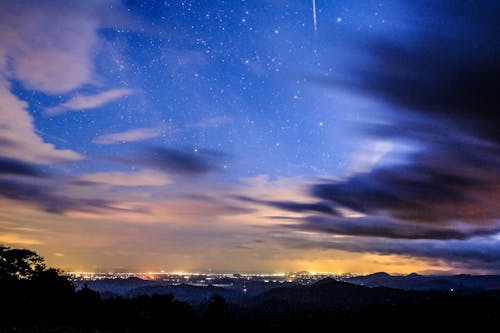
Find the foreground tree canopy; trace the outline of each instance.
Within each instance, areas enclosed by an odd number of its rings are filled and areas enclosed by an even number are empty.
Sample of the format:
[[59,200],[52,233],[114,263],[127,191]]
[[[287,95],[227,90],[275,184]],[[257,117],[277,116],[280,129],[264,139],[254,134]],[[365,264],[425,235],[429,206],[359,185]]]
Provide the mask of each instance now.
[[44,262],[44,259],[35,252],[25,249],[13,249],[6,246],[0,245],[0,280],[23,280],[32,279],[39,276],[48,270]]

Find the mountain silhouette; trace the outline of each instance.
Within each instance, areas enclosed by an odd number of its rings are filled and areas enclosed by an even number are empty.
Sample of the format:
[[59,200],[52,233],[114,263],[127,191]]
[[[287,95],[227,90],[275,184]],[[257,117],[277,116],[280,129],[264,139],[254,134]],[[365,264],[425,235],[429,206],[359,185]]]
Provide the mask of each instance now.
[[460,290],[465,291],[495,290],[500,289],[500,275],[468,275],[464,274],[458,275],[421,275],[414,273],[407,275],[390,275],[386,273],[376,273],[371,275],[353,277],[345,280],[348,282],[364,286],[373,287],[387,287],[408,290],[429,290],[456,291]]

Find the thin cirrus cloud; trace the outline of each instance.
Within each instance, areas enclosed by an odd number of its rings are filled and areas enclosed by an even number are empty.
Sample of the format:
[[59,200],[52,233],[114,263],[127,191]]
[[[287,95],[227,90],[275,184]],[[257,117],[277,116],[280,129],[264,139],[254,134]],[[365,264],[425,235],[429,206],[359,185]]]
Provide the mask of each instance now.
[[143,159],[145,164],[163,170],[182,175],[197,175],[206,174],[220,169],[221,159],[226,158],[225,154],[221,152],[201,149],[185,150],[181,150],[163,147],[150,147],[143,151]]
[[389,239],[424,240],[464,240],[479,236],[488,236],[500,232],[500,225],[495,228],[479,227],[458,228],[455,226],[432,226],[406,223],[406,224],[399,223],[399,221],[381,217],[365,217],[351,218],[339,217],[309,216],[297,221],[297,223],[283,225],[283,227],[289,228],[296,230],[323,233],[335,235],[362,237],[373,237]]
[[121,132],[106,134],[97,137],[92,141],[97,144],[103,144],[107,145],[111,144],[129,142],[136,142],[154,138],[160,136],[163,131],[159,128],[137,128]]
[[46,109],[45,114],[50,115],[56,115],[63,114],[68,112],[77,111],[83,111],[98,108],[112,102],[124,97],[134,94],[135,90],[124,88],[114,89],[106,91],[92,95],[78,95],[72,98],[68,101],[61,104],[57,106]]
[[338,212],[333,208],[331,204],[327,203],[319,202],[306,203],[290,201],[284,201],[266,200],[258,199],[240,195],[235,197],[238,201],[251,203],[268,206],[288,211],[297,213],[308,212],[317,212],[321,213],[334,215],[338,215]]
[[56,174],[47,175],[37,171],[33,165],[17,164],[8,161],[0,165],[0,197],[11,201],[20,203],[24,206],[31,207],[53,214],[61,215],[70,212],[96,213],[100,214],[139,213],[145,213],[145,208],[134,203],[127,203],[127,197],[133,202],[133,197],[128,191],[122,197],[114,191],[117,186],[122,188],[144,186],[162,186],[171,182],[165,175],[152,171],[145,170],[131,173],[120,172],[85,174],[78,177],[69,177]]
[[115,161],[126,165],[139,166],[149,169],[153,169],[175,176],[188,176],[205,175],[222,169],[222,163],[227,159],[227,155],[223,152],[196,148],[192,149],[179,149],[167,147],[151,145],[143,145],[137,147],[137,151],[131,155],[115,158]]
[[126,198],[131,198],[131,195],[120,196],[111,194],[117,187],[124,188],[163,186],[171,183],[171,179],[162,172],[151,170],[144,170],[133,172],[106,172],[85,174],[75,177],[64,176],[56,173],[47,174],[41,171],[36,165],[3,158],[0,158],[0,197],[13,201],[37,207],[46,212],[54,214],[63,214],[69,212],[81,212],[107,214],[125,212],[143,213],[144,209],[133,204],[127,204]]
[[22,237],[14,233],[2,233],[0,236],[0,243],[11,244],[19,245],[24,246],[31,246],[45,244],[39,240]]
[[26,203],[33,204],[47,212],[55,214],[61,214],[70,211],[81,211],[92,212],[102,210],[113,210],[113,201],[105,199],[71,197],[57,192],[60,185],[56,186],[55,182],[28,182],[16,179],[0,179],[0,196],[10,200]]
[[[143,128],[137,128],[115,133],[104,134],[97,137],[93,140],[94,143],[99,144],[104,144],[106,145],[111,144],[143,141],[161,136],[164,131],[164,128],[154,127],[147,127]],[[227,117],[212,117],[208,118],[205,118],[198,122],[186,125],[184,128],[173,128],[169,129],[169,132],[181,132],[199,129],[204,129],[213,128],[226,125],[231,123],[231,119]]]
[[171,179],[163,173],[157,171],[147,170],[141,170],[143,171],[131,172],[106,172],[87,174],[82,175],[78,178],[85,182],[115,186],[125,186],[129,187],[142,186],[163,186],[171,183]]

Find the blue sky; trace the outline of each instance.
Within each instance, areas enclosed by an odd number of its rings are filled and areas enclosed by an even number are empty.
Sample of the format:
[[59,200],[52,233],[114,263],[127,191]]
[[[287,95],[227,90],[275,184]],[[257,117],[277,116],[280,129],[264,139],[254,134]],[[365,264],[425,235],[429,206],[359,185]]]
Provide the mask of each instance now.
[[385,270],[396,272],[427,271],[498,272],[497,247],[500,228],[498,213],[500,142],[496,128],[499,45],[495,34],[500,28],[494,17],[500,10],[496,2],[366,1],[316,1],[317,27],[315,31],[311,1],[246,1],[177,1],[3,2],[0,17],[0,174],[2,207],[0,213],[1,241],[9,245],[34,247],[55,265],[71,270],[123,270],[127,269],[279,271],[300,269],[367,272]]

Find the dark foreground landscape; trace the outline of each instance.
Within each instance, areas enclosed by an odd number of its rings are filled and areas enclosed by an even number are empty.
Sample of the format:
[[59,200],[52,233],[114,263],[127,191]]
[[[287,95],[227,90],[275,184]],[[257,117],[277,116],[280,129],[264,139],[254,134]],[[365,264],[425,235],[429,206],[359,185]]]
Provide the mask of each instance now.
[[[234,290],[211,286],[201,287],[184,285],[170,286],[155,284],[143,288],[143,295],[116,296],[109,292],[100,293],[91,289],[86,285],[76,287],[74,283],[54,269],[46,268],[42,258],[28,250],[20,250],[1,247],[0,264],[0,291],[2,298],[0,309],[0,327],[2,332],[136,332],[225,331],[229,332],[246,331],[305,332],[317,329],[342,332],[351,331],[419,332],[470,328],[476,330],[489,327],[495,327],[500,309],[500,276],[469,276],[465,275],[442,277],[423,276],[414,274],[406,276],[392,276],[382,273],[348,279],[358,284],[328,278],[306,285],[291,283],[281,283],[270,289],[243,295]],[[136,286],[140,279],[114,281],[113,285],[121,285],[122,291],[126,285]],[[192,301],[187,302],[176,300],[175,294]],[[378,286],[387,284],[401,289]],[[447,289],[451,285],[459,288]]]

